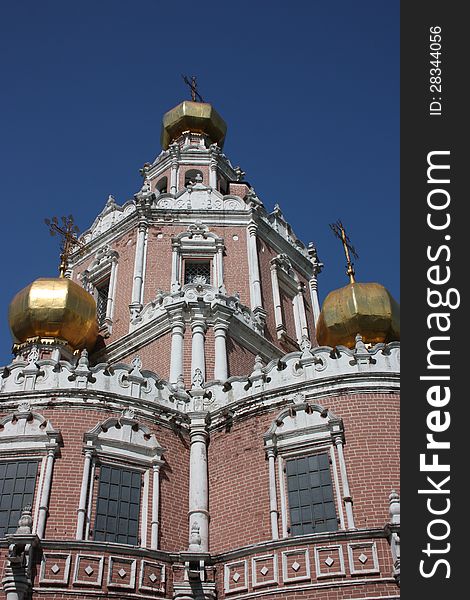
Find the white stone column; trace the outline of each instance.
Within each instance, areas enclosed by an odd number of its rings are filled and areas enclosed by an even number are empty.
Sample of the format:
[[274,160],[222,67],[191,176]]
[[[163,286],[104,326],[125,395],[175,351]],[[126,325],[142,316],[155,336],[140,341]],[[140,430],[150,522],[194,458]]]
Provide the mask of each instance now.
[[76,540],[83,540],[86,520],[88,494],[88,490],[94,448],[85,448],[85,454],[83,471],[82,480],[79,503],[76,536]]
[[179,376],[183,374],[184,339],[185,325],[182,314],[182,313],[173,316],[172,322],[171,335],[171,346],[170,369],[170,383],[176,383]]
[[131,303],[130,308],[131,318],[137,317],[142,309],[142,299],[144,271],[144,260],[146,252],[146,237],[148,226],[147,221],[139,221],[134,266],[134,271]]
[[354,519],[352,509],[352,500],[347,476],[346,467],[343,450],[343,440],[338,435],[334,440],[337,451],[343,492],[343,500],[345,508],[347,521],[347,525],[349,529],[355,529]]
[[209,187],[210,187],[215,190],[217,189],[217,163],[215,160],[211,160],[209,168]]
[[38,519],[37,534],[41,540],[44,536],[47,516],[48,514],[48,509],[53,470],[55,453],[57,446],[55,445],[52,447],[48,448],[45,469],[45,473],[43,486],[41,495]]
[[274,448],[270,448],[267,450],[269,474],[269,489],[270,511],[271,531],[272,539],[275,540],[279,539],[278,522],[277,497],[276,487],[275,466],[275,452]]
[[111,265],[111,270],[110,275],[108,296],[107,300],[106,315],[106,319],[110,324],[112,321],[116,291],[117,273],[117,269],[118,265],[117,258],[113,258]]
[[222,240],[216,240],[216,246],[217,252],[215,256],[215,284],[216,290],[224,286],[223,261],[224,244],[223,244]]
[[301,335],[299,342],[302,338],[302,336],[306,336],[308,338],[309,335],[307,322],[303,292],[303,287],[300,282],[297,287],[297,306],[299,321]]
[[205,370],[205,339],[206,323],[202,316],[195,316],[191,322],[192,338],[191,380],[193,378],[197,368],[200,369],[204,380],[206,379]]
[[178,190],[178,180],[179,164],[178,160],[179,156],[179,149],[178,144],[174,143],[169,146],[171,157],[170,184],[169,193],[176,194]]
[[262,309],[262,301],[260,277],[257,244],[257,235],[258,225],[252,220],[248,225],[247,229],[248,235],[247,243],[248,247],[248,260],[249,272],[250,294],[251,308],[254,312],[255,309]]
[[172,251],[171,274],[171,291],[174,292],[179,288],[179,249],[181,245],[179,240],[172,240]]
[[215,356],[214,379],[224,381],[228,378],[228,366],[226,342],[227,333],[229,324],[226,320],[216,319],[214,326],[215,348]]
[[276,329],[278,331],[284,331],[280,293],[278,275],[277,264],[276,259],[272,259],[270,267],[272,287],[274,310]]
[[208,500],[208,476],[207,453],[207,443],[209,435],[206,428],[206,419],[207,413],[202,412],[200,413],[188,413],[190,420],[190,470],[189,493],[189,534],[198,527],[200,538],[200,552],[209,552],[209,523]]
[[164,461],[160,461],[153,464],[153,477],[152,504],[151,527],[151,549],[154,550],[158,549],[159,523],[159,508],[160,486],[160,469]]

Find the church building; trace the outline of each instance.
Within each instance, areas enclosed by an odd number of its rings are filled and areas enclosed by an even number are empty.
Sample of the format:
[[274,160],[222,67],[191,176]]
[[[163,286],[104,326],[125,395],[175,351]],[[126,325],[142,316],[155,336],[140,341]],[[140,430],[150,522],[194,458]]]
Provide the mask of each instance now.
[[314,247],[299,240],[277,205],[270,213],[238,167],[223,152],[227,126],[214,107],[193,97],[167,112],[163,117],[160,154],[142,168],[143,187],[121,206],[111,195],[89,229],[76,238],[70,219],[52,220],[50,229],[64,236],[59,278],[38,278],[12,299],[9,316],[14,343],[12,363],[0,369],[0,576],[6,600],[62,600],[112,598],[160,600],[288,600],[395,599],[399,597],[400,562],[399,443],[399,307],[382,284],[356,282],[349,254],[351,248],[341,222],[334,227],[346,250],[348,284],[330,293],[320,308],[316,283],[323,266]]

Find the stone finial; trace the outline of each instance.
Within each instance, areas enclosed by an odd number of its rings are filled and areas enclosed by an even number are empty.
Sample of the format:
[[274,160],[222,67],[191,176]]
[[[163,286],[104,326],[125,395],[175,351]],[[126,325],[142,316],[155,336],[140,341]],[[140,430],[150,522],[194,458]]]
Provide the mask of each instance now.
[[32,526],[33,522],[32,515],[32,509],[31,505],[27,505],[23,508],[21,516],[18,522],[18,527],[14,535],[31,535],[32,531]]
[[131,362],[132,368],[133,366],[133,371],[140,371],[142,367],[142,361],[140,357],[141,356],[136,355]]
[[310,357],[310,353],[312,346],[310,340],[306,335],[302,335],[302,337],[300,343],[300,348],[302,352],[302,358]]
[[80,357],[78,363],[81,366],[88,367],[89,363],[88,356],[88,351],[85,349],[83,349],[80,355]]
[[366,346],[361,335],[357,332],[355,339],[355,353],[359,353],[361,354],[368,353],[368,351]]
[[265,366],[265,364],[261,356],[258,354],[257,356],[256,354],[254,365],[253,372],[256,373],[260,372]]
[[108,197],[106,204],[106,208],[109,208],[115,205],[115,199],[113,195],[111,194],[109,194]]
[[196,368],[192,379],[192,388],[201,388],[204,384],[204,377],[202,372],[200,368]]
[[35,345],[33,345],[27,357],[27,361],[29,364],[33,364],[37,362],[39,359],[40,355],[38,347]]
[[400,524],[400,499],[398,493],[393,489],[389,496],[389,511],[391,522],[392,523]]
[[184,376],[183,374],[179,374],[177,378],[176,385],[176,389],[179,390],[185,390],[184,380]]

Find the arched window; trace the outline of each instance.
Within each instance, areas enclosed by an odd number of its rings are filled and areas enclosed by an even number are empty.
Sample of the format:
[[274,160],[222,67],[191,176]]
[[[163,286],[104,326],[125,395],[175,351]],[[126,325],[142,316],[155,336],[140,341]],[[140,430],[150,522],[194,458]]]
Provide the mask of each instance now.
[[82,480],[76,535],[77,539],[91,539],[147,547],[147,540],[149,508],[151,506],[151,536],[150,547],[155,550],[158,546],[159,502],[159,471],[163,463],[162,459],[163,449],[147,427],[140,424],[133,416],[133,412],[130,408],[119,418],[111,418],[97,425],[90,431],[84,435],[85,444],[84,449],[85,459]]
[[185,172],[185,182],[184,184],[186,188],[189,185],[193,185],[197,183],[203,183],[203,175],[201,171],[195,169],[191,169]]
[[164,175],[157,183],[155,188],[160,194],[167,193],[168,191],[168,178]]
[[31,411],[29,403],[22,402],[15,413],[4,417],[0,422],[0,539],[6,534],[15,532],[23,507],[29,504],[33,507],[33,530],[40,538],[44,536],[55,456],[61,442],[60,432],[55,430],[50,422],[41,415]]
[[[282,537],[302,535],[348,528],[354,528],[351,500],[343,452],[344,434],[342,421],[326,409],[318,405],[309,404],[302,395],[298,394],[294,404],[282,411],[275,420],[264,437],[266,454],[269,462],[269,475],[271,526],[273,539],[278,539],[278,507],[277,490],[279,488]],[[346,521],[344,515],[343,504],[346,512]]]

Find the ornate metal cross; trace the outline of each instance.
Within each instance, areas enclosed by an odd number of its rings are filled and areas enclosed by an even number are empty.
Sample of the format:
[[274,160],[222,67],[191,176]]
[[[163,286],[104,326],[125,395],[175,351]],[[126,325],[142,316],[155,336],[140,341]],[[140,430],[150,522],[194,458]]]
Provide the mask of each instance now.
[[77,237],[79,230],[75,223],[72,215],[67,216],[69,217],[61,216],[62,226],[60,226],[58,218],[55,216],[50,219],[45,218],[45,224],[49,227],[50,235],[54,237],[57,233],[61,238],[61,248],[59,272],[59,277],[64,277],[68,266],[68,261],[70,256],[77,248],[81,248],[83,244]]
[[350,283],[355,283],[355,272],[353,264],[351,260],[351,255],[357,260],[359,256],[346,233],[345,229],[341,221],[339,219],[337,222],[329,225],[335,236],[342,242],[347,262],[347,269],[346,273],[350,279]]
[[186,75],[182,75],[183,81],[189,86],[191,93],[191,100],[194,102],[204,102],[204,100],[197,90],[197,80],[196,76],[191,76],[190,80]]

